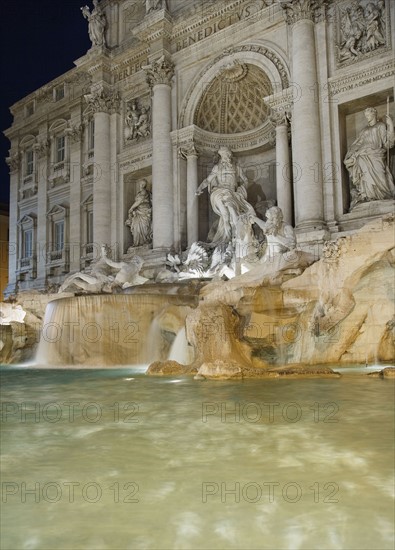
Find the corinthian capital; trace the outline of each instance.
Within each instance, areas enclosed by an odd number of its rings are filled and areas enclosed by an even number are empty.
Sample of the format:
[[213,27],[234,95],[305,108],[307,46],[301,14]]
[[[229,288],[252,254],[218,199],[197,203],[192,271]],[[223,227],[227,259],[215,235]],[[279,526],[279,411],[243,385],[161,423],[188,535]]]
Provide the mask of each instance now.
[[185,159],[189,157],[199,157],[200,153],[198,149],[196,147],[194,142],[189,142],[191,143],[188,143],[184,146],[179,149],[180,156]]
[[290,110],[283,109],[279,109],[277,110],[273,110],[270,112],[269,119],[273,126],[277,127],[278,126],[284,126],[288,127],[290,119],[291,119],[291,114]]
[[322,18],[325,8],[328,3],[328,0],[277,0],[277,3],[283,8],[285,17],[288,24],[292,25],[298,21],[305,19],[315,21]]
[[109,92],[101,89],[88,94],[84,95],[84,98],[87,103],[92,109],[94,113],[103,112],[111,114],[115,112],[120,112],[120,107],[121,99],[118,92]]
[[164,56],[154,61],[149,65],[143,67],[146,73],[147,82],[151,88],[158,84],[164,84],[171,85],[171,81],[174,75],[174,64]]

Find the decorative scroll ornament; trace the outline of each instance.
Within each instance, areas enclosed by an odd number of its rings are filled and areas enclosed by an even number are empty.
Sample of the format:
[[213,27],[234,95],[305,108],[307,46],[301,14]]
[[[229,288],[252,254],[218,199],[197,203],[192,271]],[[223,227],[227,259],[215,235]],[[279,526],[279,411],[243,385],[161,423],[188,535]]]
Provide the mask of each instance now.
[[94,113],[103,112],[111,114],[120,111],[121,98],[120,97],[119,92],[108,92],[103,89],[100,89],[89,94],[85,94],[84,97],[85,100]]
[[142,67],[146,74],[146,78],[148,85],[152,88],[156,85],[160,84],[164,84],[171,85],[171,81],[174,75],[174,64],[164,56],[154,61],[150,64]]
[[285,17],[288,24],[291,25],[301,20],[305,19],[315,21],[322,19],[325,8],[328,3],[328,0],[277,0],[277,3],[283,8]]
[[16,171],[19,169],[20,165],[21,157],[21,152],[17,152],[10,155],[10,156],[6,158],[6,162],[10,169],[11,173]]

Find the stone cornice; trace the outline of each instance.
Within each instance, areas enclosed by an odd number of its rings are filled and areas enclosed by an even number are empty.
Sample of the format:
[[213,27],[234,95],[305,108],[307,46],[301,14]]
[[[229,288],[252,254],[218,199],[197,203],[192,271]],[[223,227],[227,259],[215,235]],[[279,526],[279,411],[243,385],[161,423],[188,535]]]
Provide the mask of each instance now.
[[227,146],[234,152],[252,150],[272,143],[273,135],[273,128],[270,121],[266,121],[263,125],[247,132],[235,134],[215,134],[201,129],[195,125],[190,126],[182,129],[173,131],[171,135],[173,146],[180,148],[187,148],[193,143],[201,153],[211,153],[217,151],[219,145]]
[[135,49],[131,52],[124,53],[123,55],[117,56],[117,60],[114,60],[111,67],[111,71],[115,72],[122,69],[135,62],[142,58],[147,58],[150,52],[150,48],[145,45],[140,45],[138,49]]
[[285,111],[290,112],[292,108],[293,100],[293,89],[294,88],[290,87],[276,94],[263,98],[265,102],[269,107],[271,112],[283,112]]
[[[234,14],[238,8],[243,9],[246,3],[245,0],[232,0],[234,1],[220,2],[215,2],[211,9],[207,7],[205,10],[206,14],[202,17],[201,13],[196,14],[186,20],[186,22],[182,17],[180,21],[176,21],[173,28],[173,39],[177,40],[181,38],[186,34],[190,34],[192,32],[197,31],[209,23],[211,23],[218,19],[222,18],[227,15]],[[251,3],[256,10],[260,8],[262,10],[269,7],[264,0],[259,0]]]
[[292,25],[302,20],[319,21],[323,19],[325,15],[325,7],[329,4],[329,0],[277,0],[277,3],[281,6],[284,11],[284,16],[287,24]]
[[376,81],[395,76],[395,60],[390,60],[383,63],[372,66],[364,70],[359,69],[353,73],[349,73],[338,77],[333,77],[329,79],[329,97],[333,97],[343,92],[347,92],[356,88],[358,88]]
[[172,36],[173,20],[171,16],[167,10],[164,9],[160,10],[154,11],[145,17],[142,22],[133,29],[133,35],[137,37],[141,42],[151,43],[157,39],[164,38],[171,40]]

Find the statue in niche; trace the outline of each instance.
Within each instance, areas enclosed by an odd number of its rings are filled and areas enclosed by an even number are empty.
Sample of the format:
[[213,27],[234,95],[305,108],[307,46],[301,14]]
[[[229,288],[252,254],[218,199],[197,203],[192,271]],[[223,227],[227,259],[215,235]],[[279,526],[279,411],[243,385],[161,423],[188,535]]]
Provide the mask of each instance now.
[[351,183],[351,201],[350,210],[360,203],[371,201],[393,199],[395,190],[393,177],[386,162],[386,151],[394,146],[395,138],[393,121],[389,115],[384,116],[386,123],[377,120],[377,109],[369,107],[364,112],[368,124],[360,133],[357,139],[353,142],[344,159],[344,164],[349,172]]
[[91,13],[87,5],[81,8],[83,16],[88,20],[88,28],[89,36],[93,46],[105,46],[105,38],[106,18],[104,13],[98,4],[98,0],[93,0],[93,5],[94,7]]
[[366,54],[375,50],[386,44],[386,16],[385,1],[381,0],[376,3],[370,2],[364,7],[360,2],[355,0],[345,8],[340,10],[340,38],[338,46],[338,60],[341,62],[352,60],[363,54]]
[[68,276],[60,287],[58,293],[64,292],[69,289],[73,290],[80,289],[88,293],[112,293],[117,290],[124,289],[145,283],[148,279],[140,276],[139,273],[143,265],[143,261],[140,257],[135,256],[128,262],[116,262],[108,258],[107,246],[102,244],[100,258],[92,264],[90,273],[78,272]]
[[151,132],[150,107],[143,107],[139,108],[136,100],[133,100],[128,106],[125,121],[125,137],[126,141],[131,141],[150,136]]
[[196,195],[200,195],[206,187],[210,194],[210,200],[213,210],[219,217],[218,226],[214,234],[211,239],[212,243],[230,242],[236,238],[238,222],[241,216],[250,215],[255,216],[255,212],[253,208],[247,201],[247,191],[245,186],[248,182],[247,178],[241,168],[232,161],[232,153],[228,147],[220,147],[218,153],[220,157],[219,161],[213,168],[209,176],[204,180],[196,191]]
[[164,9],[168,9],[167,2],[167,0],[145,0],[146,14],[148,14],[153,11]]
[[138,182],[140,189],[135,198],[135,200],[128,212],[128,218],[124,224],[129,227],[133,238],[133,247],[143,246],[152,243],[152,212],[151,195],[147,188],[147,181],[143,179]]

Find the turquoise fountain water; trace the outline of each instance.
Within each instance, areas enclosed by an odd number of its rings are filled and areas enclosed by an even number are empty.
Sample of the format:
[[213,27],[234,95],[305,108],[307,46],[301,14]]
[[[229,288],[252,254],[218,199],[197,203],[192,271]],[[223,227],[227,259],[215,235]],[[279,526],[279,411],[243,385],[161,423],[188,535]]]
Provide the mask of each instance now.
[[195,382],[191,377],[151,378],[144,375],[142,367],[105,370],[1,368],[2,392],[2,488],[1,547],[5,549],[90,549],[310,549],[393,549],[394,381],[350,375],[330,380],[248,380],[241,382]]

